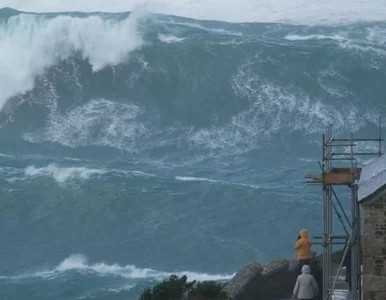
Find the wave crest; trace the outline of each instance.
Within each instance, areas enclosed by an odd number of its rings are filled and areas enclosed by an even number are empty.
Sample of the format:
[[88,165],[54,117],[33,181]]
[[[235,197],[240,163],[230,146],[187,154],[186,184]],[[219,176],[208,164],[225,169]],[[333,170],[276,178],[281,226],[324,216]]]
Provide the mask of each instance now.
[[[146,2],[149,10],[154,13],[174,15],[207,20],[219,20],[231,22],[275,22],[312,24],[347,23],[359,21],[370,21],[374,20],[381,21],[385,19],[385,14],[386,6],[384,0],[373,0],[370,5],[366,2],[360,0],[322,1],[296,0],[296,2],[284,0],[269,1],[265,0],[243,0],[236,2],[229,0],[199,0],[195,1],[185,0],[154,0],[150,2]],[[3,5],[26,11],[43,12],[74,11],[84,11],[88,12],[92,11],[119,12],[132,10],[138,2],[130,0],[118,0],[107,3],[105,0],[96,0],[92,1],[92,6],[89,1],[79,0],[72,2],[64,2],[60,0],[51,0],[49,3],[45,0],[32,0],[26,1],[2,0]]]
[[126,61],[130,53],[142,46],[142,39],[137,27],[140,19],[144,16],[144,11],[135,11],[128,17],[121,21],[104,19],[99,16],[89,16],[85,18],[78,18],[67,16],[59,16],[52,18],[36,15],[20,14],[0,23],[0,70],[0,111],[8,99],[17,95],[32,90],[37,76],[42,75],[47,68],[51,67],[60,61],[65,60],[76,54],[89,61],[95,73],[107,66],[113,66]]
[[[38,33],[47,39],[45,31],[63,34],[52,44],[42,42],[37,50],[47,52],[47,66],[55,59],[61,59],[78,51],[88,62],[73,58],[54,66],[39,77],[34,89],[22,99],[26,102],[18,111],[12,110],[16,116],[0,115],[9,119],[7,126],[15,119],[17,134],[30,143],[55,143],[70,148],[93,146],[112,147],[114,154],[120,150],[152,160],[195,162],[203,159],[243,153],[271,144],[273,137],[301,133],[306,135],[318,133],[333,121],[339,131],[356,131],[374,123],[375,116],[386,109],[373,95],[382,93],[381,86],[374,78],[384,82],[383,68],[386,56],[382,54],[384,25],[348,26],[341,28],[294,26],[276,26],[272,24],[230,24],[202,22],[162,16],[153,17],[140,36],[136,30],[139,21],[132,16],[121,21],[122,15],[107,16],[101,15],[82,18],[59,16],[52,18],[20,15],[9,20],[28,18],[28,23],[39,22],[45,26],[29,25],[32,42]],[[103,34],[109,35],[106,41],[114,40],[111,45],[120,44],[105,57],[103,53]],[[32,75],[43,54],[28,68],[28,60],[20,62]],[[97,74],[90,71],[89,62],[97,69],[107,65],[117,65]],[[143,45],[147,45],[135,53],[135,58],[128,61],[125,55]],[[102,31],[100,36],[91,32],[93,19]],[[130,32],[137,38],[130,45]],[[49,25],[60,30],[42,30]],[[63,46],[57,56],[53,48]],[[371,54],[366,47],[380,51]],[[359,73],[370,80],[357,78]],[[62,45],[68,39],[70,46]],[[84,25],[77,28],[79,22]],[[365,107],[363,99],[368,102]],[[10,32],[12,38],[16,35]]]
[[23,136],[26,140],[34,143],[51,142],[56,142],[68,147],[72,147],[87,146],[91,145],[115,147],[119,149],[126,149],[131,152],[142,151],[137,146],[137,141],[146,138],[151,134],[151,130],[141,120],[145,114],[139,106],[134,104],[130,104],[118,103],[102,99],[90,101],[84,105],[70,111],[64,115],[54,112],[50,117],[45,128],[33,132],[25,133]]
[[34,166],[30,166],[25,169],[25,175],[30,177],[39,176],[48,176],[52,177],[59,183],[63,183],[70,179],[82,179],[84,180],[89,178],[89,177],[97,174],[100,175],[105,173],[105,171],[97,169],[91,169],[84,167],[61,167],[56,164],[50,164],[47,166],[38,168]]
[[169,272],[159,271],[148,268],[139,268],[133,265],[122,266],[118,264],[107,264],[103,262],[93,263],[89,263],[87,257],[81,254],[74,254],[65,259],[54,268],[50,270],[10,277],[4,276],[0,277],[3,279],[16,279],[39,278],[51,278],[64,275],[63,273],[74,271],[83,272],[89,272],[105,276],[117,276],[129,279],[147,279],[162,280],[169,277],[170,275],[175,274],[178,276],[186,275],[189,280],[196,280],[200,281],[209,280],[226,280],[231,278],[235,275],[233,274],[226,275],[218,274],[199,273],[188,271]]

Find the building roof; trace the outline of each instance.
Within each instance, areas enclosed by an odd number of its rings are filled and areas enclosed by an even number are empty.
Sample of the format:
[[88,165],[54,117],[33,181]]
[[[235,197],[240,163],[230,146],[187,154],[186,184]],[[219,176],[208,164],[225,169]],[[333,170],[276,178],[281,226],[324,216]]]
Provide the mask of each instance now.
[[381,189],[386,188],[386,155],[383,155],[373,160],[370,164],[363,166],[360,179],[358,183],[358,201],[363,202],[372,198],[371,196]]

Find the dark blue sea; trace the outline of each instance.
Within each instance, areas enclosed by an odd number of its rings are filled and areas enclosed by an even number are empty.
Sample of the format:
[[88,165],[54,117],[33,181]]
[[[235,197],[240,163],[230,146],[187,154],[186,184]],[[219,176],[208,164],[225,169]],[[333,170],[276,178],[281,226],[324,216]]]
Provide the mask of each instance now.
[[[2,8],[0,17],[0,299],[19,300],[132,300],[137,299],[142,290],[173,274],[186,274],[190,280],[227,280],[244,265],[253,261],[265,263],[274,258],[295,257],[293,246],[300,229],[307,228],[312,236],[322,233],[322,192],[320,187],[307,187],[305,176],[307,172],[317,172],[322,153],[321,144],[322,134],[331,123],[337,135],[377,136],[379,115],[386,116],[386,22],[359,22],[343,25],[294,25],[282,23],[230,23],[142,13],[68,13],[30,14]],[[358,145],[358,151],[378,151],[377,144],[363,143]],[[350,195],[342,190],[343,204],[347,209]],[[334,219],[336,232],[342,231],[338,221]],[[358,162],[366,163],[370,157]]]

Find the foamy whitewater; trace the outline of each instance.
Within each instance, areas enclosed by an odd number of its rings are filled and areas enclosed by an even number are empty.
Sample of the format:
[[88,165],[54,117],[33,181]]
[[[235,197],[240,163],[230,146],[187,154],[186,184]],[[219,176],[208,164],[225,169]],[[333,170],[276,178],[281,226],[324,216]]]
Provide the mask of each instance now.
[[[318,187],[306,187],[304,175],[317,170],[321,154],[321,134],[331,122],[338,136],[353,131],[356,136],[376,135],[379,115],[386,116],[385,88],[386,76],[386,5],[381,1],[366,5],[359,1],[298,1],[290,7],[287,2],[240,1],[233,10],[229,2],[156,1],[143,3],[127,1],[96,1],[91,5],[85,1],[0,1],[0,5],[36,13],[24,13],[8,8],[0,9],[0,186],[1,190],[0,299],[46,300],[83,299],[137,300],[142,290],[174,274],[185,274],[192,280],[227,280],[245,264],[252,261],[266,262],[271,259],[294,256],[293,245],[300,229],[306,226],[312,235],[321,233],[321,192]],[[358,144],[359,150],[377,151],[377,144]],[[335,299],[344,299],[344,292],[338,291]]]

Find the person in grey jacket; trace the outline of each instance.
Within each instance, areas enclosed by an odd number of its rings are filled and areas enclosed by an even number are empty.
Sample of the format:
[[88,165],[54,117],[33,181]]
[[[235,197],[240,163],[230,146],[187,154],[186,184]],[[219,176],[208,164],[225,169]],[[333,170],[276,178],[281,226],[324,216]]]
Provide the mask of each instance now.
[[298,276],[293,292],[293,297],[294,299],[305,300],[311,300],[315,299],[319,291],[318,290],[318,286],[314,278],[311,274],[311,269],[309,265],[303,265],[302,270],[302,274]]

